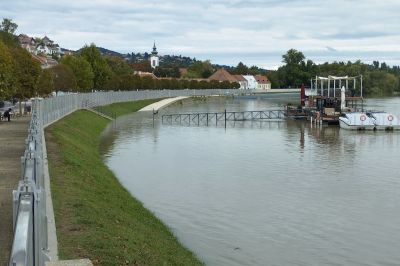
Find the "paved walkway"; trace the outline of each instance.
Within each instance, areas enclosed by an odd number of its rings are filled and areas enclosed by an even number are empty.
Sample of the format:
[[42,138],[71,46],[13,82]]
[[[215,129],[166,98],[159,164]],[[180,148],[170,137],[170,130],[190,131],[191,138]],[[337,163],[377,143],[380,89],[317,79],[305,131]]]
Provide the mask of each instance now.
[[155,103],[149,105],[139,110],[140,111],[158,111],[158,110],[171,104],[180,100],[188,98],[187,96],[180,96],[178,97],[170,98],[159,101]]
[[11,122],[0,121],[0,266],[7,265],[11,249],[13,233],[12,226],[12,191],[17,188],[17,186],[21,173],[21,157],[23,154],[25,147],[25,140],[28,134],[28,125],[31,117],[13,118]]

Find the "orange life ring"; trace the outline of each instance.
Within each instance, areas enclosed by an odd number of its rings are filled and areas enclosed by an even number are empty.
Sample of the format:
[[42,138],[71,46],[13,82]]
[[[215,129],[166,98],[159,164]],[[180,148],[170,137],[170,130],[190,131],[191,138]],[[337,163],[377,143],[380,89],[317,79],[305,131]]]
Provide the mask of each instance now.
[[366,120],[366,116],[365,115],[361,115],[360,118],[361,121],[365,121]]
[[389,122],[393,121],[394,118],[393,115],[390,115],[387,117],[388,121],[391,121]]

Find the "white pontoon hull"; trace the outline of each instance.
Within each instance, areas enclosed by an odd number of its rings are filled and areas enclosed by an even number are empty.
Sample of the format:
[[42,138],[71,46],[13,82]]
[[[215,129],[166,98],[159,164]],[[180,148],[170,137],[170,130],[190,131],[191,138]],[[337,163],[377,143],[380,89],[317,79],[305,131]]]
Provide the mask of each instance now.
[[339,122],[340,128],[342,128],[348,130],[373,130],[375,129],[375,125],[351,125],[349,124],[345,121],[340,118],[339,117]]
[[377,130],[400,130],[400,125],[376,125],[375,128]]

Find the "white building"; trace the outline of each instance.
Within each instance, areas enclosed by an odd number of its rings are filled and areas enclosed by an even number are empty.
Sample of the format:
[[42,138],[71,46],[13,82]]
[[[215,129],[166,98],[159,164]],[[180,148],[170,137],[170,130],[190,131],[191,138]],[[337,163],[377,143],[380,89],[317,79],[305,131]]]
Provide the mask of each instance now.
[[247,88],[250,89],[254,89],[254,90],[258,88],[258,84],[254,76],[252,75],[243,75],[243,76],[247,81]]
[[248,89],[248,83],[246,79],[241,75],[233,75],[236,79],[240,86],[239,90],[240,89],[244,89],[244,90]]
[[257,89],[262,90],[270,90],[271,88],[271,83],[267,77],[262,75],[256,75],[255,78],[258,84],[258,85]]
[[51,55],[52,53],[51,49],[46,45],[42,44],[41,44],[37,46],[36,49],[38,54],[41,53],[47,55]]
[[159,59],[158,54],[155,43],[154,41],[153,50],[151,54],[150,59],[151,67],[154,68],[158,67],[159,65]]

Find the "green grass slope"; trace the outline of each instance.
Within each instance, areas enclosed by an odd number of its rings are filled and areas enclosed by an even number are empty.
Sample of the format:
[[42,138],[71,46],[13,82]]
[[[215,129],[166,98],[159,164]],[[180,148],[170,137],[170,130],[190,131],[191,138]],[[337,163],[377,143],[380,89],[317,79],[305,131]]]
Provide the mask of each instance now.
[[[95,265],[202,265],[194,255],[180,244],[165,225],[146,209],[124,189],[113,174],[103,163],[99,150],[99,137],[109,121],[89,111],[77,111],[47,128],[45,133],[47,146],[52,193],[59,246],[59,255],[61,259],[90,258]],[[108,107],[121,114],[135,111],[152,102],[146,101],[125,104],[125,109],[118,105]]]

